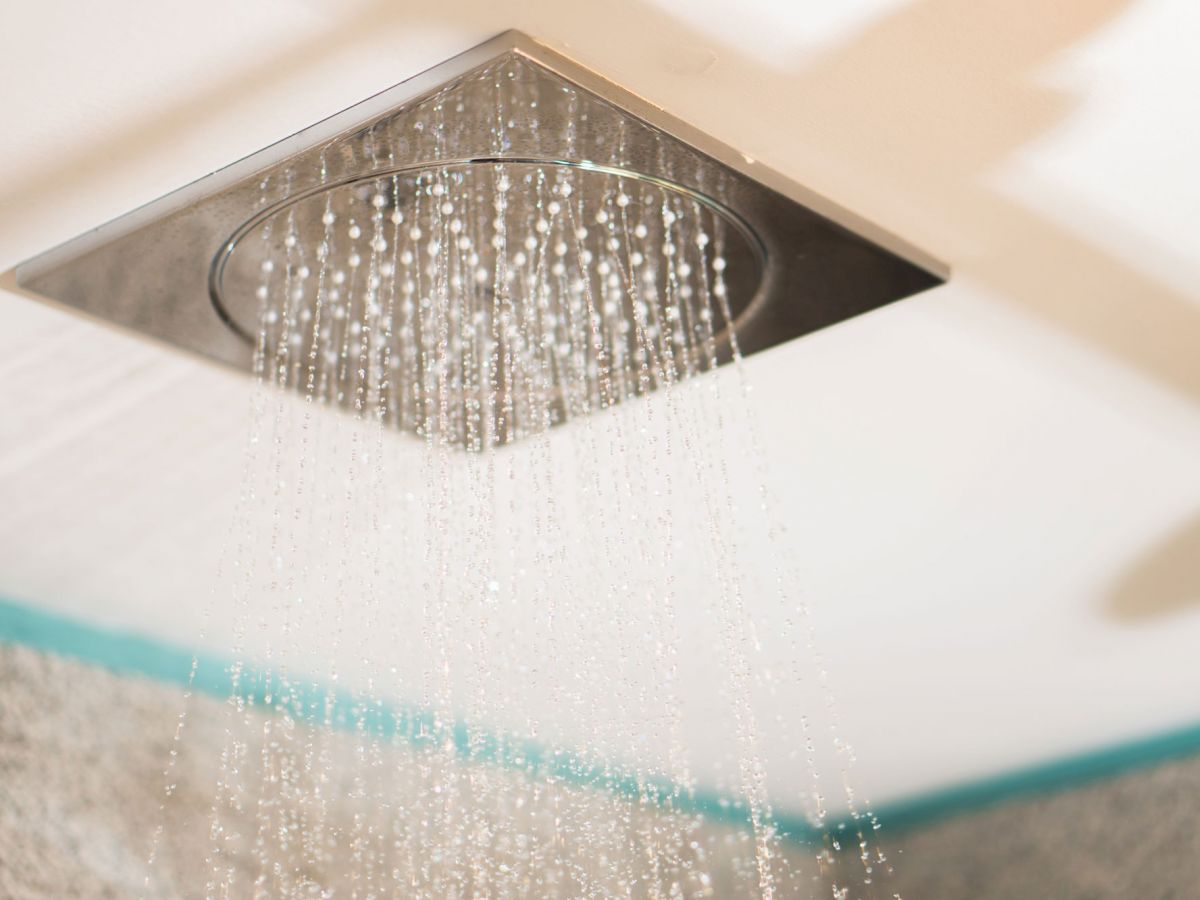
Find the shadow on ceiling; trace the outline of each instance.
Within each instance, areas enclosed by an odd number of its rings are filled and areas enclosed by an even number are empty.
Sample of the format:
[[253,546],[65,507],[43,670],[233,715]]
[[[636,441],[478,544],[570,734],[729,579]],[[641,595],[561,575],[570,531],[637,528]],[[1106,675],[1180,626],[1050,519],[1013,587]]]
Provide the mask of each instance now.
[[1109,594],[1104,609],[1108,616],[1126,624],[1138,624],[1193,611],[1200,606],[1200,512],[1146,552],[1123,576]]

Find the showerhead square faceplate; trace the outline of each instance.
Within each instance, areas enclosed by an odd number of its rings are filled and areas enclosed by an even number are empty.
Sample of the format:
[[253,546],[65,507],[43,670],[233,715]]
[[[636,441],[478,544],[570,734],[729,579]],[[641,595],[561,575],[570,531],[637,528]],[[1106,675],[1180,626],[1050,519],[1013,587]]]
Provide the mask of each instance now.
[[[519,32],[511,31],[15,268],[20,289],[239,368],[277,367],[280,380],[345,405],[377,404],[384,391],[396,392],[385,415],[419,433],[431,414],[407,401],[451,388],[465,397],[491,379],[493,442],[521,436],[519,393],[542,391],[536,412],[551,425],[741,354],[748,355],[943,283],[944,269],[915,249],[844,212]],[[457,424],[459,441],[470,443],[466,418]],[[268,310],[267,295],[285,298]]]

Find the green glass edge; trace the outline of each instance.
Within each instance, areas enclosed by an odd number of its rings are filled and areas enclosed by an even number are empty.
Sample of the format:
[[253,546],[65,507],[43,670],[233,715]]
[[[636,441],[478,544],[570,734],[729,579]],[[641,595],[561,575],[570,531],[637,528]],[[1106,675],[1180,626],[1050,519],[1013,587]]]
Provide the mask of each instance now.
[[[694,814],[721,824],[749,827],[749,816],[741,803],[715,792],[683,789],[667,781],[650,781],[569,752],[551,752],[531,741],[484,734],[458,721],[445,734],[437,735],[430,712],[414,707],[376,704],[367,712],[350,692],[309,687],[291,689],[291,711],[310,718],[327,715],[339,727],[403,741],[415,747],[432,747],[450,740],[457,755],[467,761],[520,770],[536,777],[607,790],[638,801],[658,803],[680,814]],[[892,802],[879,809],[876,818],[889,832],[907,829],[1014,800],[1047,794],[1200,752],[1200,727],[1196,725],[1141,738]],[[186,687],[193,662],[192,653],[158,640],[85,624],[57,614],[0,598],[0,640],[99,666],[117,674],[137,676]],[[273,680],[268,673],[244,671],[236,679],[230,662],[199,656],[192,690],[220,699],[229,699],[236,684],[239,694],[258,705],[272,705]],[[816,828],[806,817],[775,814],[770,823],[782,839],[801,844],[822,843],[829,830]],[[843,832],[866,826],[865,820],[838,822],[832,830]]]

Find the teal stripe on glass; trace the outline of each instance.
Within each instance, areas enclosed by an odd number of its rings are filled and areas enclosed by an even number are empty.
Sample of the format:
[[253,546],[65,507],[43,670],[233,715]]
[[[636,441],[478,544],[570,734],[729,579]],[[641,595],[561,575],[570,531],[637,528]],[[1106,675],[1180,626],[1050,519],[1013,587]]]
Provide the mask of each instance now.
[[[450,747],[464,761],[505,767],[542,779],[608,791],[631,800],[652,803],[675,812],[733,826],[749,827],[749,815],[741,802],[716,793],[684,788],[665,779],[654,779],[568,751],[551,750],[525,739],[486,733],[459,720],[440,728],[430,710],[369,700],[348,691],[310,684],[284,684],[276,673],[247,669],[210,657],[198,657],[193,690],[224,700],[236,694],[255,706],[285,709],[297,718],[320,722],[328,720],[336,727],[387,740],[397,740],[416,748]],[[0,600],[0,640],[93,664],[123,675],[136,675],[179,686],[187,686],[194,658],[188,652],[155,640],[91,626],[35,608]],[[804,817],[774,816],[771,824],[782,837],[805,844],[820,836]]]
[[1200,726],[1191,726],[1073,755],[888,804],[879,813],[880,820],[892,831],[924,825],[951,816],[976,811],[1007,802],[1049,794],[1082,786],[1090,782],[1149,767],[1200,753]]
[[[633,773],[564,751],[551,751],[530,741],[485,733],[459,721],[439,730],[430,711],[419,708],[375,703],[368,709],[351,693],[309,685],[287,689],[290,712],[306,719],[324,720],[327,707],[336,726],[421,747],[435,747],[449,742],[461,759],[528,772],[532,776],[611,791],[626,798],[657,803],[682,814],[695,814],[722,824],[749,827],[748,814],[740,802],[713,792],[684,790],[668,781],[647,781]],[[1200,753],[1200,726],[1193,726],[1069,757],[888,804],[878,812],[878,819],[890,830],[906,829],[1012,800],[1072,788],[1097,779]],[[186,687],[193,660],[190,653],[156,640],[87,625],[62,616],[0,599],[0,640],[102,666],[116,673],[143,677]],[[193,690],[221,699],[229,699],[235,687],[230,663],[202,656],[198,661]],[[247,670],[238,679],[238,694],[258,705],[279,703],[279,677]],[[781,836],[796,843],[811,843],[824,837],[803,816],[774,815],[771,822]],[[835,829],[853,831],[856,823],[844,821]]]

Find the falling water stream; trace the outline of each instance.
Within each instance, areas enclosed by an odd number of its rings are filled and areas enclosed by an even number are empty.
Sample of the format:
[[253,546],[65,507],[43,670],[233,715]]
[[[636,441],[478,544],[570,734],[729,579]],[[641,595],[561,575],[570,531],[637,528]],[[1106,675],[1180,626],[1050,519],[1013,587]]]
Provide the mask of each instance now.
[[[623,168],[620,134],[611,161],[585,164],[505,157],[507,130],[539,122],[539,95],[505,67],[478,76],[485,114],[434,95],[403,138],[430,146],[436,164],[404,165],[402,141],[375,140],[370,174],[295,194],[286,179],[263,183],[262,212],[239,234],[228,272],[253,288],[224,298],[232,324],[252,340],[257,378],[241,494],[214,595],[233,602],[232,685],[204,855],[205,883],[188,891],[210,897],[809,897],[833,872],[834,897],[872,896],[889,867],[873,836],[878,824],[850,788],[850,758],[775,520],[735,332],[755,263],[753,239],[708,198]],[[494,146],[488,159],[454,160],[455,116],[489,115]],[[826,797],[816,745],[829,739],[841,764],[841,799]],[[807,682],[818,709],[780,709],[774,699],[786,680]],[[587,118],[571,95],[556,138],[571,160],[574,129]],[[792,796],[775,794],[774,766],[805,772]],[[861,851],[854,865],[837,852],[845,846]]]

